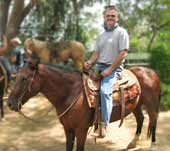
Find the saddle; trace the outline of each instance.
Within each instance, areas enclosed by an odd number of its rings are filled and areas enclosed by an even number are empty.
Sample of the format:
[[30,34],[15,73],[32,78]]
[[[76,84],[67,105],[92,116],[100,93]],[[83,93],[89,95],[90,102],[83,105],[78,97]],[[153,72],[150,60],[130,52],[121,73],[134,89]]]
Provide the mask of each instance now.
[[[138,85],[138,81],[134,74],[130,71],[126,69],[124,69],[121,76],[118,81],[117,81],[113,87],[112,95],[113,101],[115,106],[121,105],[121,104],[122,94],[126,103],[127,102],[133,101],[140,93],[140,89]],[[85,74],[83,74],[83,80],[85,91],[87,98],[88,103],[90,108],[94,108],[96,107],[96,103],[99,96],[100,82],[100,80],[95,80],[92,77]],[[122,93],[121,95],[122,91],[124,91],[123,94]]]

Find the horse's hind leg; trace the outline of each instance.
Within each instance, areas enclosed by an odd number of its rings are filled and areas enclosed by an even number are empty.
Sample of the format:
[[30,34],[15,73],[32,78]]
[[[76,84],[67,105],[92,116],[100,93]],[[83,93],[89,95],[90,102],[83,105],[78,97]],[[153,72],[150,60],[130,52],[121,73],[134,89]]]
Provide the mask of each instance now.
[[134,115],[136,120],[137,126],[136,132],[134,137],[127,147],[129,150],[129,148],[133,148],[136,147],[137,142],[139,139],[142,129],[143,124],[144,116],[142,112],[141,105],[138,105],[134,111],[133,112]]
[[0,106],[1,118],[5,117],[4,116],[3,101],[2,97],[0,97]]
[[149,109],[147,110],[149,117],[149,122],[148,131],[148,135],[146,136],[151,137],[151,143],[150,150],[152,151],[156,151],[157,150],[156,141],[156,129],[158,116],[158,112],[153,110],[154,109]]
[[71,131],[65,131],[66,137],[66,151],[72,151],[73,149],[75,138],[75,133]]
[[148,135],[146,136],[151,137],[151,142],[150,151],[157,151],[156,138],[156,131],[158,116],[159,112],[160,98],[160,91],[156,93],[154,94],[158,94],[153,96],[152,101],[151,101],[146,105],[145,105],[147,112],[149,116],[148,134]]

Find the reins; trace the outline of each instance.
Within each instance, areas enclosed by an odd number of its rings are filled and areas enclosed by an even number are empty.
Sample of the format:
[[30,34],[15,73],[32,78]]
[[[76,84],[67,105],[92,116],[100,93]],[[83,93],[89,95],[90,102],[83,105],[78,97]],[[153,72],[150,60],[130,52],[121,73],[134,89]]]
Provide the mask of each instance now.
[[[27,91],[29,92],[31,90],[31,86],[33,81],[36,74],[36,70],[34,70],[34,71],[29,84],[28,83],[28,87],[24,87],[22,95],[19,97],[18,102],[18,110],[19,114],[28,119],[34,122],[40,122],[40,121],[33,119],[27,116],[20,110],[20,106],[22,106],[22,100]],[[59,119],[65,115],[76,103],[80,97],[81,95],[81,93],[79,93],[79,95],[74,97],[73,100],[73,101],[63,112],[58,115],[58,117]],[[47,115],[53,108],[53,105],[48,111],[48,112],[41,117],[41,118]],[[84,86],[82,86],[81,91],[83,87]]]
[[81,95],[81,93],[79,93],[79,95],[74,97],[73,100],[74,100],[71,104],[71,105],[66,108],[63,112],[58,115],[58,117],[59,119],[65,115],[75,104],[77,102]]
[[[31,118],[27,116],[20,110],[19,109],[19,114],[23,116],[25,118],[31,121],[36,123],[40,123],[42,121],[35,119]],[[52,111],[54,107],[52,106],[51,106],[48,111],[38,118],[40,119],[44,118],[46,116]]]
[[[18,110],[19,114],[23,116],[25,118],[31,121],[39,123],[42,122],[36,119],[33,119],[27,116],[20,110],[20,106],[22,106],[22,99],[26,93],[28,89],[29,92],[31,90],[31,86],[35,76],[36,72],[36,70],[34,70],[33,75],[30,82],[27,89],[27,87],[25,87],[23,92],[21,96],[19,97],[18,102]],[[43,115],[40,117],[38,117],[40,118],[38,119],[43,118],[51,112],[54,107],[52,105],[47,112]]]

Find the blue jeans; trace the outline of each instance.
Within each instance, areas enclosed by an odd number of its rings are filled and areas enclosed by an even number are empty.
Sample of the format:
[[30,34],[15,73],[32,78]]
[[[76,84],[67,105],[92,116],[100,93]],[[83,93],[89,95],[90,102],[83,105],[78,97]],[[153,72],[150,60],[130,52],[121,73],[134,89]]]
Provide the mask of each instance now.
[[[105,77],[101,80],[100,92],[101,106],[102,122],[104,122],[106,127],[108,126],[110,119],[112,111],[113,106],[112,93],[113,87],[115,83],[118,79],[122,71],[122,69],[123,68],[119,67],[115,69],[112,73]],[[100,72],[101,72],[106,69],[106,68],[110,66],[108,65],[98,64],[99,73]]]
[[12,76],[13,71],[12,67],[9,61],[6,57],[2,56],[0,56],[0,61],[6,70],[7,71],[7,75],[9,80],[11,79],[11,74]]

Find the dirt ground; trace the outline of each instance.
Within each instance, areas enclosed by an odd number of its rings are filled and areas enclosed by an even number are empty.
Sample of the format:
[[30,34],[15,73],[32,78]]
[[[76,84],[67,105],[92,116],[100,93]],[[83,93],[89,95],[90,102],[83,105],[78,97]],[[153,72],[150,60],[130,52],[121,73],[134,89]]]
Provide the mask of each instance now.
[[[5,105],[5,119],[0,121],[0,151],[65,151],[65,137],[63,129],[57,118],[56,113],[54,109],[47,115],[45,115],[52,106],[48,102],[43,96],[39,95],[39,96],[33,98],[24,106],[22,110],[24,114],[36,120],[40,117],[39,122],[34,122],[27,119],[15,112],[10,111]],[[118,128],[119,122],[115,122],[109,125],[108,134],[106,138],[99,140],[98,139],[95,145],[94,140],[89,133],[85,149],[87,151],[147,151],[150,144],[150,141],[146,139],[146,133],[147,129],[148,119],[147,115],[145,113],[145,118],[143,130],[140,141],[139,145],[135,149],[127,150],[126,147],[133,137],[135,132],[136,127],[136,123],[133,115],[129,115],[129,116],[125,118],[124,122],[121,128]],[[160,112],[159,117],[157,129],[157,139],[158,151],[170,151],[170,147],[169,143],[170,137],[170,111],[168,112]]]

